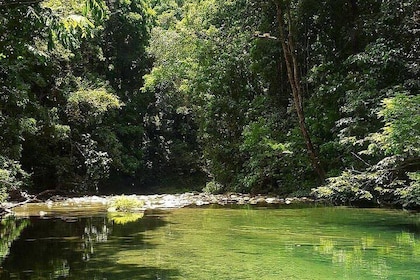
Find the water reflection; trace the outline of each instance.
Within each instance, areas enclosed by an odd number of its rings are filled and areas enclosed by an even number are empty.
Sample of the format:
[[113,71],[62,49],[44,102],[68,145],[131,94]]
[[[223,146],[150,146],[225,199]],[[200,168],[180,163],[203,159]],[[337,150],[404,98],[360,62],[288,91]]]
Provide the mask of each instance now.
[[10,249],[10,256],[3,260],[3,271],[0,272],[0,279],[55,279],[66,278],[70,275],[71,267],[80,267],[84,261],[88,261],[94,252],[95,243],[102,241],[108,233],[107,226],[103,218],[88,218],[72,219],[70,223],[62,219],[47,219],[29,218],[31,219],[19,220],[19,222],[31,224],[26,229],[21,231],[20,237],[14,241],[13,245]]
[[118,212],[114,212],[112,213],[108,213],[108,219],[115,223],[115,224],[126,225],[124,224],[135,222],[144,217],[144,213],[134,213]]
[[14,217],[10,216],[0,221],[0,269],[3,261],[9,254],[13,241],[19,238],[22,231],[29,225],[29,221],[25,220],[16,220]]
[[[124,243],[133,241],[135,238],[138,245],[146,243],[142,238],[142,232],[151,230],[164,225],[164,221],[153,219],[141,219],[144,214],[130,214],[124,215],[120,213],[107,216],[103,214],[95,217],[71,217],[62,215],[56,218],[46,216],[41,218],[33,217],[26,219],[20,219],[10,218],[2,221],[0,229],[1,238],[0,247],[0,255],[2,263],[0,267],[0,279],[80,279],[84,277],[88,279],[105,279],[102,274],[107,273],[117,274],[121,267],[116,268],[112,260],[107,260],[107,256],[111,256],[119,248],[124,248]],[[127,272],[122,273],[122,279],[130,279],[134,275],[144,275],[145,278],[140,277],[136,279],[150,279],[148,272],[155,274],[160,268],[128,268]]]
[[65,259],[56,259],[58,260],[53,260],[53,270],[52,275],[51,273],[53,279],[60,279],[67,278],[70,274],[70,266],[67,260]]
[[400,248],[401,247],[407,248],[411,249],[412,254],[415,258],[420,256],[420,240],[416,238],[414,233],[406,232],[402,232],[396,236],[396,240]]
[[[418,279],[420,248],[419,232],[400,225],[404,222],[409,226],[411,219],[396,218],[388,213],[373,213],[351,209],[338,209],[338,214],[329,209],[301,209],[279,210],[180,209],[172,212],[149,212],[145,215],[111,215],[104,213],[90,217],[71,217],[61,214],[56,218],[47,215],[43,219],[31,218],[14,240],[9,253],[4,259],[0,279],[184,279],[258,279],[262,280],[287,279],[335,280],[340,279]],[[16,220],[17,227],[23,220]]]
[[[374,276],[379,279],[390,279],[392,269],[395,268],[395,260],[400,260],[415,259],[420,256],[420,240],[416,238],[414,233],[404,231],[395,234],[395,240],[390,239],[385,243],[383,238],[379,239],[371,235],[362,237],[358,243],[354,244],[345,244],[349,241],[323,237],[319,239],[319,244],[313,247],[314,251],[331,259],[332,264],[343,266],[349,271],[362,270],[371,271]],[[390,261],[394,264],[394,267],[389,266]]]
[[110,226],[105,218],[99,219],[101,220],[96,221],[92,218],[88,218],[84,227],[84,231],[81,237],[82,241],[81,245],[82,251],[82,261],[89,261],[91,257],[94,253],[94,248],[97,243],[103,243],[108,241],[108,237],[112,231]]

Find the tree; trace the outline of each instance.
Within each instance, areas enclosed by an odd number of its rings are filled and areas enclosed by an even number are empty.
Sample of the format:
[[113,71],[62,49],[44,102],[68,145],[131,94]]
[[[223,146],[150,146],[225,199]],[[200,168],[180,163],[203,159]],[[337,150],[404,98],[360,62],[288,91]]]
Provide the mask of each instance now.
[[306,124],[303,107],[303,91],[298,62],[296,55],[298,51],[295,45],[294,23],[291,14],[290,2],[280,3],[275,1],[279,31],[279,39],[281,43],[287,71],[288,80],[291,87],[294,106],[298,117],[300,130],[305,140],[306,145],[311,161],[313,167],[322,183],[325,179],[325,172],[322,166],[318,153],[313,144]]
[[[94,189],[98,181],[97,174],[93,175],[92,168],[106,167],[106,162],[90,164],[95,155],[102,157],[106,152],[100,150],[107,147],[92,146],[96,141],[81,136],[92,133],[92,127],[96,127],[102,123],[103,115],[108,111],[119,106],[110,106],[109,100],[114,97],[112,93],[102,90],[102,94],[92,95],[82,94],[84,89],[96,94],[98,79],[91,76],[83,81],[78,76],[79,61],[75,58],[82,44],[92,39],[99,23],[102,6],[94,8],[95,1],[90,1],[84,6],[74,2],[64,4],[59,1],[27,2],[23,1],[0,7],[3,39],[0,45],[1,58],[0,62],[1,78],[4,85],[0,103],[1,113],[1,144],[2,167],[5,171],[3,180],[8,182],[8,188],[17,188],[28,182],[33,182],[32,191],[48,188],[57,188],[67,190],[81,190]],[[31,173],[31,180],[24,180],[26,172]],[[86,109],[94,109],[87,114]],[[100,177],[106,177],[106,171]],[[86,88],[82,83],[89,84]],[[89,151],[81,152],[82,148]]]
[[[162,21],[162,25],[152,30],[151,51],[155,58],[154,67],[149,75],[145,76],[147,90],[154,91],[163,114],[156,114],[160,124],[167,122],[165,118],[171,116],[168,111],[173,110],[175,116],[186,111],[197,128],[196,132],[190,133],[190,139],[197,139],[199,146],[194,150],[201,154],[197,163],[208,175],[212,185],[221,186],[225,190],[261,192],[266,191],[288,192],[286,176],[292,167],[286,162],[288,153],[282,153],[283,142],[288,131],[293,125],[287,121],[288,97],[278,92],[286,88],[278,81],[278,64],[273,51],[265,53],[261,50],[269,48],[265,43],[254,40],[252,35],[259,25],[265,24],[270,25],[271,17],[261,17],[261,13],[266,8],[257,3],[245,0],[220,3],[213,1],[198,2],[194,1],[158,16],[158,22]],[[180,19],[168,22],[167,15],[176,12]],[[256,125],[261,125],[262,129],[256,129]],[[270,135],[262,134],[268,131]],[[189,153],[188,149],[183,154]]]
[[416,1],[408,1],[396,3],[391,1],[384,1],[380,3],[369,1],[359,6],[359,21],[365,22],[366,29],[358,35],[363,38],[362,51],[348,55],[341,65],[342,72],[330,77],[323,87],[329,89],[334,88],[342,93],[342,105],[340,109],[341,118],[336,123],[340,143],[355,156],[355,160],[346,162],[346,170],[339,176],[331,178],[326,186],[315,191],[320,195],[342,203],[358,201],[362,193],[365,203],[394,203],[410,207],[418,207],[418,178],[419,160],[416,154],[417,132],[418,101],[416,97],[419,93],[418,78],[419,69],[413,57],[418,57],[418,41],[412,35],[418,24],[415,14]]

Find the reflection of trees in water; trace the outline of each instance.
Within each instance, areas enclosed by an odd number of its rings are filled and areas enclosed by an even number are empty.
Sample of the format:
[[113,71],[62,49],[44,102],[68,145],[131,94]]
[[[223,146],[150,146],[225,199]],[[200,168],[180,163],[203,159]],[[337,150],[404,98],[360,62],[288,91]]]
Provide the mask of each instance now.
[[56,260],[52,260],[52,266],[53,268],[52,273],[50,273],[52,279],[60,279],[68,277],[70,274],[70,266],[67,260],[65,259],[54,259]]
[[318,246],[314,246],[314,250],[323,255],[331,256],[332,263],[345,266],[349,270],[367,270],[380,279],[388,279],[392,272],[392,268],[390,262],[395,261],[400,261],[403,259],[412,260],[420,258],[420,240],[412,233],[403,231],[395,235],[395,239],[385,243],[383,239],[377,241],[373,236],[366,236],[360,239],[360,243],[356,244],[346,245],[336,240],[328,238],[321,238]]
[[[56,218],[45,217],[40,219],[34,217],[24,220],[12,220],[8,225],[8,232],[16,232],[15,236],[11,234],[6,238],[6,224],[1,226],[1,251],[3,263],[0,272],[0,280],[7,279],[61,279],[65,278],[80,279],[102,279],[111,277],[113,279],[153,279],[156,272],[166,275],[176,275],[177,271],[168,270],[152,267],[142,267],[135,265],[124,265],[116,263],[112,255],[121,250],[132,249],[132,245],[144,244],[143,233],[165,225],[165,220],[154,217],[146,217],[142,215],[117,216],[75,217],[63,216]],[[5,244],[9,245],[6,252],[3,248]],[[168,276],[164,279],[172,279]],[[149,249],[152,245],[147,245]]]
[[[9,222],[7,227],[2,226],[1,250],[3,258],[3,270],[0,274],[0,279],[8,279],[12,278],[21,279],[29,279],[33,277],[43,279],[57,279],[66,278],[70,275],[72,271],[81,269],[90,258],[94,250],[94,243],[107,241],[110,231],[105,217],[87,218],[63,217],[56,219],[47,218],[42,219],[34,218],[18,220],[14,221],[15,225]],[[15,232],[19,229],[19,233],[14,233],[15,238],[7,238],[10,240],[15,240],[10,248],[10,253],[8,257],[3,252],[4,244],[12,244],[3,237],[3,231],[7,229],[16,229]],[[32,225],[29,227],[23,226],[28,224]]]
[[20,236],[22,231],[29,225],[29,220],[18,220],[11,216],[7,217],[0,222],[0,265],[2,264],[4,259],[8,256],[12,243]]
[[108,241],[108,235],[111,234],[111,229],[108,224],[106,217],[99,221],[95,221],[91,218],[86,219],[86,224],[84,228],[84,232],[82,236],[82,242],[81,246],[83,251],[82,257],[83,261],[89,261],[91,257],[94,253],[94,247],[95,243],[103,243]]
[[397,235],[396,239],[399,246],[399,248],[405,247],[406,248],[411,248],[413,257],[420,257],[420,241],[416,236],[414,233],[406,232],[404,231]]
[[139,225],[135,223],[143,217],[144,213],[113,213],[108,215],[108,216],[100,219],[86,218],[86,222],[84,226],[84,231],[81,237],[82,241],[81,247],[83,252],[82,261],[89,261],[94,253],[94,248],[96,243],[104,243],[108,241],[108,238],[111,234],[114,226],[120,227],[126,225],[134,223],[134,231],[141,230]]

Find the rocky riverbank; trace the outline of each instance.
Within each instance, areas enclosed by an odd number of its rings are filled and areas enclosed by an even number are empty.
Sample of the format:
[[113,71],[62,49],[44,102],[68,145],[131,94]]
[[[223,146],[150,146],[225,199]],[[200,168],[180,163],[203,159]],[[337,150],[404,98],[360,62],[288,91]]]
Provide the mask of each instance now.
[[[305,197],[278,198],[280,197],[259,195],[253,196],[246,194],[218,194],[218,195],[203,193],[185,193],[181,194],[166,194],[144,195],[125,195],[125,197],[143,202],[143,210],[152,209],[165,209],[200,206],[211,205],[218,205],[222,206],[231,205],[272,205],[281,204],[304,203],[310,203],[317,202],[313,199]],[[101,203],[105,205],[110,205],[118,196],[92,196],[88,197],[70,198],[60,201],[62,203],[78,204],[91,203]],[[54,203],[53,199],[46,202],[49,203]]]
[[[141,210],[156,209],[169,209],[187,207],[197,207],[209,205],[218,205],[222,206],[231,205],[243,205],[272,206],[284,204],[286,205],[296,203],[313,203],[318,202],[311,198],[303,197],[299,197],[282,198],[273,196],[241,194],[237,193],[229,194],[222,194],[192,193],[171,194],[137,195],[124,195],[131,200],[138,200],[142,205]],[[55,196],[43,202],[36,204],[45,204],[48,208],[59,207],[78,207],[80,208],[89,207],[89,205],[101,205],[107,209],[115,200],[122,196],[90,196],[71,198],[67,198],[59,196]],[[3,209],[11,209],[14,207],[13,203],[3,204]]]

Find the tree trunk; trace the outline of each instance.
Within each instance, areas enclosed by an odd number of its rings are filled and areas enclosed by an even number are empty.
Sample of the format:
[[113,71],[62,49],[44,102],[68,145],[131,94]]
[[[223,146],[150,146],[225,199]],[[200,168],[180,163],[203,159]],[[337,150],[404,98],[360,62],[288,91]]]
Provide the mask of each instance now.
[[[318,154],[312,142],[306,125],[303,107],[303,93],[296,54],[296,49],[294,44],[294,40],[291,15],[289,6],[285,12],[278,0],[275,2],[280,35],[279,37],[282,47],[287,71],[288,79],[292,92],[294,106],[297,113],[300,129],[305,142],[311,161],[312,166],[322,183],[325,179],[325,172],[321,165]],[[287,27],[285,20],[285,14],[287,18]],[[286,36],[286,32],[288,32],[287,39]]]
[[351,40],[353,52],[356,53],[360,51],[359,48],[359,38],[358,40],[359,34],[358,25],[357,21],[359,13],[358,5],[356,0],[349,0],[349,1],[351,8],[351,23],[353,26],[351,32]]

